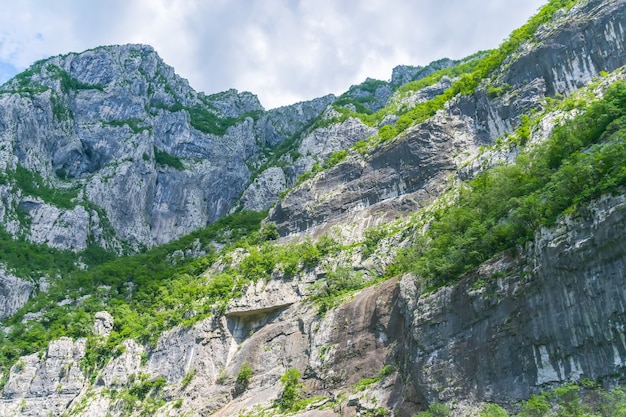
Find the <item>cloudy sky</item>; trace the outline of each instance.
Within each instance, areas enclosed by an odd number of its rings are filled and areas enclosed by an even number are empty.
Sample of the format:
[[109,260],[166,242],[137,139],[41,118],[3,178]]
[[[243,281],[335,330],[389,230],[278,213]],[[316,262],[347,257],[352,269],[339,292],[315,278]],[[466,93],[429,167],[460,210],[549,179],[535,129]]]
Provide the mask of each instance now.
[[148,43],[197,90],[210,94],[232,88],[257,94],[265,108],[272,108],[332,93],[339,94],[368,77],[389,80],[393,67],[400,64],[421,65],[442,57],[461,58],[479,50],[497,47],[513,29],[523,24],[546,0],[106,0],[0,0],[0,83],[39,59],[54,55],[85,50],[100,45],[134,43]]

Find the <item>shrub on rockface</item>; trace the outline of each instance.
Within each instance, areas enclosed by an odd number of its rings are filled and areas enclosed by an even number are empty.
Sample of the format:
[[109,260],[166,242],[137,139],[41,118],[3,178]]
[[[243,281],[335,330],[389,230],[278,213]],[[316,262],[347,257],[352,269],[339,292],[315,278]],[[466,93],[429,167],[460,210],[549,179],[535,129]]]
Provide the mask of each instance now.
[[278,401],[279,405],[282,410],[293,410],[297,402],[301,397],[301,391],[302,385],[300,382],[301,374],[297,369],[293,368],[288,370],[287,370],[280,380],[283,387],[283,391]]

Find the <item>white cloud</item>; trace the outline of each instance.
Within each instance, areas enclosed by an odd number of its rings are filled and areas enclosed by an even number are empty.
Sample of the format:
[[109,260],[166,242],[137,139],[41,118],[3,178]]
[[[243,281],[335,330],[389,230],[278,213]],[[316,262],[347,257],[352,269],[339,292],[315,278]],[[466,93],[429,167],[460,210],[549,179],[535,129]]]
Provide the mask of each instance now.
[[349,0],[112,0],[105,2],[77,0],[22,0],[18,2],[5,2],[0,10],[0,62],[5,62],[4,73],[13,66],[22,70],[36,60],[57,54],[83,50],[106,44],[137,43],[151,44],[168,63],[196,89],[210,93],[232,88],[250,91],[258,95],[265,107],[274,107],[331,93],[339,93],[368,77],[388,79],[394,66],[401,64],[422,65],[441,57],[460,58],[482,49],[494,48],[501,43],[510,31],[524,23],[545,0]]

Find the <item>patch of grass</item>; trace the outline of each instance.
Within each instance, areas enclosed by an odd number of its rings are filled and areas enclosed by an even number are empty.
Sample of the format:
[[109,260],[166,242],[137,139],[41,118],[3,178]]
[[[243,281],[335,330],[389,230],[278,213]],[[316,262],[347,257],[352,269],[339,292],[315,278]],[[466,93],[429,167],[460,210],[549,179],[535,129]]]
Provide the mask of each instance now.
[[48,64],[45,69],[51,74],[52,78],[60,80],[60,85],[61,91],[65,94],[69,94],[70,91],[89,90],[94,89],[100,91],[104,91],[104,86],[97,84],[90,84],[82,82],[72,77],[65,71],[61,68],[57,66],[52,64]]
[[392,374],[396,371],[394,367],[390,365],[385,365],[380,371],[378,375],[374,377],[370,378],[364,378],[357,382],[354,387],[354,391],[357,392],[362,391],[386,377]]
[[160,151],[155,147],[152,149],[154,150],[155,160],[157,164],[164,166],[168,166],[173,168],[177,170],[184,170],[184,165],[181,159],[164,151]]
[[142,126],[142,120],[138,119],[128,119],[124,120],[116,120],[106,121],[102,123],[104,124],[116,127],[128,126],[134,134],[138,134],[144,131],[151,131],[153,127],[145,125]]
[[77,205],[78,190],[74,189],[66,189],[54,188],[48,185],[44,179],[39,173],[29,170],[18,164],[14,172],[9,171],[2,174],[6,179],[14,183],[15,188],[21,190],[24,194],[40,198],[45,202],[60,208],[71,209]]

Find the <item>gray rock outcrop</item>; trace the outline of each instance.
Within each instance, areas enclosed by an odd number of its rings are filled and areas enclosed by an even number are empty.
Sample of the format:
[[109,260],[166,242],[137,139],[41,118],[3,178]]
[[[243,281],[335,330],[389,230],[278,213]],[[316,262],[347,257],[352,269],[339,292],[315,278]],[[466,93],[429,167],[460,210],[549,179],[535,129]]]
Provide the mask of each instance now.
[[34,288],[33,283],[19,278],[4,270],[0,269],[0,320],[10,316],[25,304],[29,298]]
[[[52,340],[43,351],[18,358],[2,376],[0,416],[81,415],[91,416],[170,415],[205,416],[270,415],[283,389],[281,378],[289,368],[302,374],[300,390],[313,402],[293,415],[304,417],[374,415],[412,416],[434,402],[495,402],[508,406],[544,389],[584,379],[612,384],[626,380],[626,250],[622,233],[626,228],[626,189],[620,188],[559,218],[552,227],[540,229],[531,242],[499,254],[445,287],[425,288],[419,276],[407,274],[347,294],[351,281],[321,308],[312,295],[335,280],[377,279],[411,235],[427,228],[430,214],[455,200],[443,199],[407,222],[406,216],[432,204],[459,178],[470,178],[490,164],[511,162],[519,148],[480,149],[501,135],[512,131],[529,110],[542,108],[545,96],[571,93],[601,73],[626,65],[626,0],[584,0],[546,24],[471,95],[456,97],[429,119],[406,129],[399,137],[346,153],[346,159],[306,180],[278,201],[278,194],[295,183],[297,176],[328,160],[331,155],[379,133],[353,116],[331,124],[339,114],[331,96],[264,112],[256,96],[231,90],[209,96],[195,92],[146,45],[105,47],[40,62],[0,88],[0,222],[6,231],[35,243],[79,252],[94,243],[119,252],[126,242],[136,249],[164,243],[205,225],[238,208],[264,210],[276,202],[267,220],[275,222],[284,240],[263,242],[269,258],[274,244],[290,244],[329,233],[339,250],[322,254],[322,246],[309,248],[319,263],[287,274],[278,260],[261,280],[256,270],[244,278],[232,269],[257,250],[251,239],[229,253],[210,252],[211,267],[202,274],[182,272],[178,278],[206,287],[217,274],[232,274],[228,300],[213,304],[212,314],[202,315],[173,299],[175,292],[157,282],[153,288],[182,310],[183,323],[173,323],[159,314],[149,326],[168,329],[145,340],[121,340],[120,323],[108,311],[95,312],[93,329],[80,329],[88,338]],[[454,63],[448,59],[430,67],[396,67],[390,83],[371,80],[351,90],[352,106],[373,96],[371,109],[381,108],[398,85]],[[21,279],[8,265],[0,275],[0,319],[8,318],[28,300],[38,281]],[[18,326],[49,326],[47,312],[88,306],[70,295],[48,310],[30,311]],[[446,79],[402,98],[408,107],[445,91],[454,80]],[[368,227],[389,223],[389,230],[375,248],[356,238]],[[545,139],[563,113],[549,115],[529,140],[530,147]],[[166,255],[171,261],[210,253],[198,240],[191,248]],[[54,289],[54,275],[39,279],[40,290]],[[397,124],[400,112],[383,119],[383,125]],[[208,303],[202,287],[194,303]],[[121,297],[109,305],[125,307]]]
[[341,123],[332,125],[328,127],[316,129],[308,135],[304,137],[298,149],[298,153],[302,156],[295,161],[294,168],[297,175],[303,174],[305,172],[310,170],[315,162],[322,163],[335,152],[351,147],[359,141],[366,139],[377,134],[377,130],[367,126],[359,120],[355,118],[349,118]]
[[304,129],[324,111],[336,98],[333,94],[318,98],[304,102],[269,110],[259,119],[255,126],[259,138],[262,143],[272,146],[277,146],[290,139],[296,139],[298,135]]
[[13,416],[18,415],[25,416],[58,415],[62,414],[83,389],[86,379],[81,370],[79,363],[85,354],[86,340],[82,339],[73,341],[67,337],[50,343],[44,355],[35,354],[19,359],[11,369],[6,383],[2,392],[5,400],[0,403],[0,416]]
[[421,79],[426,77],[438,70],[451,67],[458,64],[459,61],[455,61],[447,58],[445,58],[430,63],[430,64],[424,67],[418,66],[401,65],[394,67],[392,71],[391,84],[398,86],[405,84],[409,82]]
[[94,334],[102,337],[107,338],[110,334],[113,329],[114,323],[114,319],[112,315],[106,311],[100,311],[95,314],[94,330]]
[[[396,215],[413,211],[423,206],[439,193],[446,183],[445,177],[456,169],[455,155],[476,147],[474,132],[471,119],[443,114],[409,131],[403,137],[382,146],[366,158],[353,155],[346,160],[293,190],[270,211],[269,219],[276,223],[281,235],[300,233],[316,227],[326,230],[339,223],[360,219],[368,226],[393,219]],[[368,220],[373,217],[377,218],[373,223]]]
[[[626,292],[623,287],[626,258],[621,233],[626,225],[626,199],[623,194],[594,201],[577,217],[563,217],[555,227],[538,232],[535,241],[515,256],[507,253],[496,256],[455,284],[422,294],[418,278],[410,275],[364,289],[348,302],[321,315],[306,299],[306,289],[315,276],[292,281],[278,280],[253,284],[227,306],[225,314],[204,320],[188,328],[175,328],[161,335],[156,345],[148,349],[129,339],[101,370],[91,390],[78,364],[85,355],[85,341],[64,338],[50,344],[44,357],[36,354],[21,358],[10,370],[0,404],[0,415],[58,415],[80,405],[80,415],[120,415],[120,400],[108,394],[112,390],[124,390],[136,383],[137,375],[165,379],[164,402],[155,415],[167,415],[175,405],[177,412],[226,416],[255,407],[270,407],[281,391],[280,377],[291,367],[301,371],[307,396],[323,395],[340,399],[330,417],[384,406],[400,416],[410,416],[432,402],[450,400],[494,401],[506,404],[523,398],[545,387],[582,378],[609,380],[622,377],[625,365]],[[341,399],[340,393],[348,387],[378,375],[385,364],[394,366],[363,392]],[[235,390],[236,377],[244,362],[249,364],[253,373],[244,390]]]
[[245,210],[261,211],[270,208],[272,204],[278,201],[278,195],[287,188],[287,179],[282,168],[278,167],[270,167],[261,173],[244,192],[240,200]]
[[21,200],[20,207],[30,218],[32,223],[28,234],[32,243],[43,244],[53,247],[75,251],[83,250],[87,248],[91,217],[85,207],[78,205],[71,209],[61,209],[53,205],[47,204],[40,199],[34,199],[27,196]]

